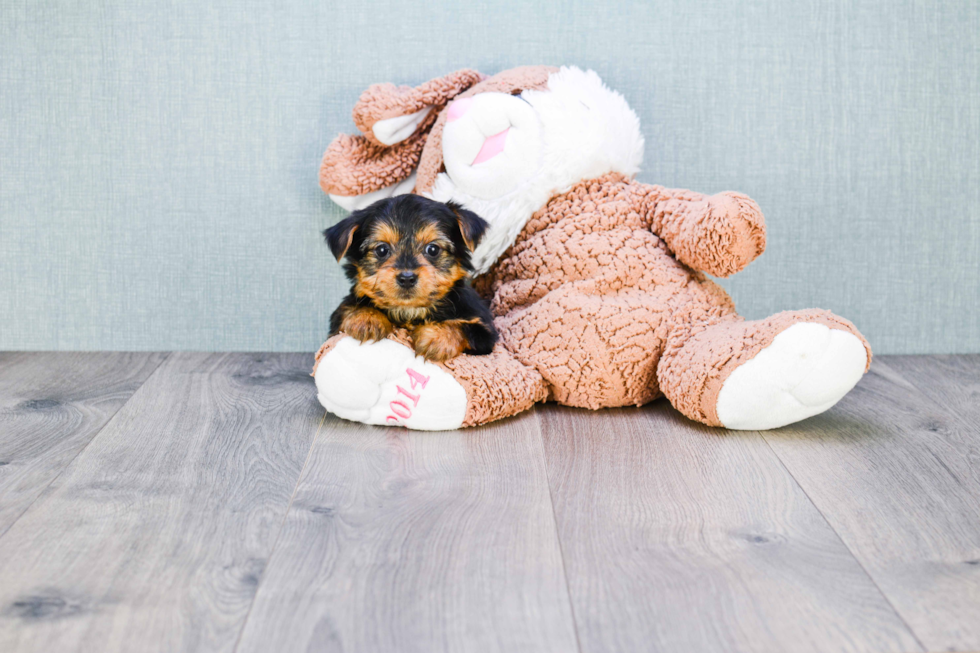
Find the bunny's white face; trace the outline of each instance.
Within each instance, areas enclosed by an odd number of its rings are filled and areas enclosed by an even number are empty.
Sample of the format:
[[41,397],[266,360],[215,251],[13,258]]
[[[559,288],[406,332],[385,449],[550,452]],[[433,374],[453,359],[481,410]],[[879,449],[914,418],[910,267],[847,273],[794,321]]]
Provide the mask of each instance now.
[[552,197],[578,182],[614,171],[630,176],[638,172],[644,146],[637,118],[622,96],[605,87],[596,73],[575,68],[563,68],[549,77],[547,90],[524,90],[519,96],[500,93],[481,93],[449,104],[441,143],[446,172],[438,175],[429,197],[441,201],[453,200],[479,214],[492,225],[472,257],[478,273],[485,272],[514,241],[528,219]]
[[542,125],[539,114],[525,98],[501,93],[483,93],[475,96],[456,100],[447,108],[447,122],[442,135],[443,158],[447,173],[458,189],[477,198],[490,199],[506,195],[536,176],[543,163]]

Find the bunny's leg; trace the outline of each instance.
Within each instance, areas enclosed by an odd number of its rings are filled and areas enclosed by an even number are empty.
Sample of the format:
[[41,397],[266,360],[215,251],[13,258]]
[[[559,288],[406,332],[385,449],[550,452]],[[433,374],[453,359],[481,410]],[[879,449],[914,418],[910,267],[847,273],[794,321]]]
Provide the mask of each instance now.
[[827,311],[814,309],[780,313],[759,321],[745,321],[733,314],[708,323],[680,325],[672,329],[658,368],[659,386],[675,408],[691,419],[708,425],[747,430],[760,430],[780,427],[820,413],[830,408],[856,384],[870,364],[871,351],[866,341],[851,323]]
[[345,419],[371,424],[402,426],[416,430],[446,430],[481,424],[519,413],[547,397],[547,390],[541,374],[519,362],[499,345],[491,354],[484,356],[464,355],[437,365],[417,357],[401,333],[380,342],[361,343],[345,335],[334,336],[321,347],[313,373],[318,391],[318,399],[327,410]]

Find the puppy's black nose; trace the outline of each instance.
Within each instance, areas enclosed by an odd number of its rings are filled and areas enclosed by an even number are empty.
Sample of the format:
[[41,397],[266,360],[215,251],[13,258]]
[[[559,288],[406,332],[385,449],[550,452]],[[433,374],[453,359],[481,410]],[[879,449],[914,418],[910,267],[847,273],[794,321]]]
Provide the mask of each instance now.
[[419,276],[413,272],[400,272],[396,278],[397,284],[401,287],[407,289],[414,287],[416,284]]

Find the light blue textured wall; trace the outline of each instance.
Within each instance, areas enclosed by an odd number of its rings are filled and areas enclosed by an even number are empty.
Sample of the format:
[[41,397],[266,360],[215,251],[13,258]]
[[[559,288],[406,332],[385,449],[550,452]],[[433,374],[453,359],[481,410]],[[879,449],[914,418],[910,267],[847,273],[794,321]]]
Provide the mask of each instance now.
[[786,308],[827,307],[855,321],[879,352],[980,352],[980,3],[875,0],[652,2],[616,4],[604,2],[549,3],[431,0],[427,3],[222,0],[214,1],[0,2],[0,349],[149,349],[312,350],[324,339],[330,313],[346,285],[317,232],[342,216],[316,186],[319,156],[336,132],[351,130],[350,109],[364,87],[379,80],[415,84],[465,65],[490,73],[524,63],[567,63],[595,69],[630,101],[642,120],[648,149],[640,180],[706,191],[743,190],[759,201],[769,224],[769,251],[748,269],[725,283],[745,315],[756,318]]

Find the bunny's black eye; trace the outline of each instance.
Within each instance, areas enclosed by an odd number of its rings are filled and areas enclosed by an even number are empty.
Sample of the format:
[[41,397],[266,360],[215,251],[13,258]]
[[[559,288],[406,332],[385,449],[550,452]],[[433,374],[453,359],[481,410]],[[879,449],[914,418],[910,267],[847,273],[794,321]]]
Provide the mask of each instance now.
[[424,251],[426,255],[431,258],[437,257],[440,253],[441,249],[438,245],[434,243],[430,243],[425,247]]
[[390,254],[390,249],[388,245],[383,243],[378,245],[374,249],[374,253],[379,259],[383,259],[387,258]]

